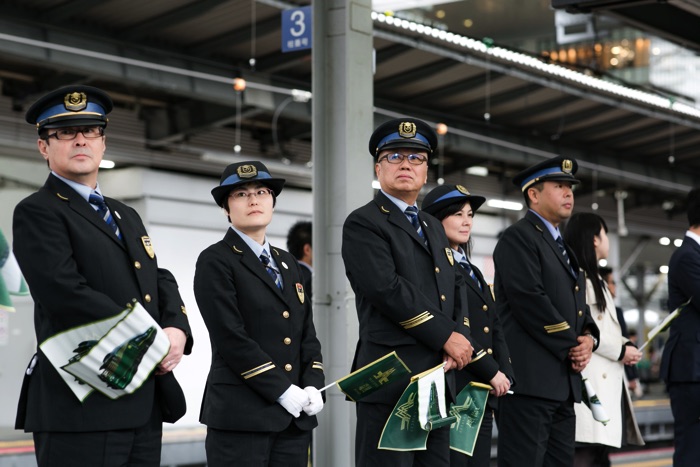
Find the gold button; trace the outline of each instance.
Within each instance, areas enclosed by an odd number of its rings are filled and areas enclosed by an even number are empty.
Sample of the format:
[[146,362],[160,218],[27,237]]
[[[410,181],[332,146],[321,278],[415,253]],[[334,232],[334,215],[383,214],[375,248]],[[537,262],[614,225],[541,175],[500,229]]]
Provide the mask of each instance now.
[[578,285],[576,285],[575,288],[575,292],[578,292],[580,290]]
[[135,261],[134,263],[134,267],[137,269],[141,269],[141,263],[139,261]]
[[492,354],[493,352],[494,351],[490,348],[488,348],[487,351],[488,354]]
[[490,331],[489,327],[487,326],[485,327],[484,328],[484,333],[488,334]]
[[283,318],[287,319],[288,317],[289,319],[290,313],[288,311],[284,311],[282,314]]
[[579,310],[578,312],[578,316],[581,317],[583,314],[582,310]]
[[441,301],[444,301],[442,302],[446,301],[446,297],[445,295],[441,295]]
[[287,337],[285,338],[284,339],[284,344],[289,345],[291,344],[291,338]]
[[440,272],[440,268],[439,267],[435,267],[435,273],[439,273]]
[[288,372],[292,371],[292,365],[290,364],[286,364],[284,368],[284,369]]
[[148,303],[152,302],[151,301],[151,297],[150,294],[146,294],[144,297],[144,300]]
[[488,311],[488,306],[484,304],[482,307],[483,312],[484,311]]
[[600,313],[597,317],[598,320],[603,320],[603,315],[601,314]]

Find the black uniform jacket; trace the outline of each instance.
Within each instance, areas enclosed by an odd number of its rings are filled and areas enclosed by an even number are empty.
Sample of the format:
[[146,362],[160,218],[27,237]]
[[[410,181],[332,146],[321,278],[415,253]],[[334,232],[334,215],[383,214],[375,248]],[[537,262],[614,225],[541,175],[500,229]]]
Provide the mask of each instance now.
[[[472,269],[481,284],[481,289],[461,265],[458,269],[465,279],[467,286],[468,307],[470,312],[468,317],[471,334],[471,340],[477,344],[476,353],[469,365],[461,371],[456,372],[457,392],[461,391],[468,383],[473,381],[488,384],[499,370],[515,382],[515,377],[511,363],[509,351],[500,321],[496,312],[496,307],[491,287],[486,282],[480,270],[472,265]],[[489,396],[489,405],[495,409],[497,398]]]
[[[599,333],[585,302],[585,275],[580,271],[574,254],[567,248],[571,266],[570,268],[552,236],[540,218],[529,210],[525,217],[505,230],[494,251],[496,305],[511,355],[513,370],[517,379],[516,393],[564,402],[571,394],[577,403],[581,398],[581,375],[572,370],[568,354],[570,349],[578,345],[577,338],[587,328],[599,339]],[[572,267],[577,274],[571,272]]]
[[[303,388],[307,386],[323,387],[324,378],[320,344],[316,336],[309,297],[304,293],[301,267],[290,253],[271,246],[271,252],[282,276],[284,288],[280,291],[258,258],[234,230],[228,229],[224,239],[205,249],[198,258],[194,282],[195,295],[202,316],[209,331],[212,348],[212,362],[203,397],[200,421],[210,427],[222,430],[279,432],[288,427],[293,418],[276,400],[293,384]],[[294,421],[300,429],[309,430],[317,425],[316,417],[308,417],[304,412]]]
[[[406,217],[395,204],[380,192],[373,201],[351,213],[345,221],[343,232],[342,254],[348,279],[354,291],[359,322],[359,338],[353,364],[353,371],[395,350],[414,375],[443,362],[443,347],[453,331],[469,333],[465,323],[454,321],[466,314],[466,292],[464,280],[457,272],[443,227],[437,219],[425,213],[418,213],[422,229],[429,242],[427,247]],[[395,404],[409,382],[410,374],[361,400],[364,402]],[[449,392],[454,396],[454,371],[446,373]]]
[[669,295],[668,302],[669,310],[674,310],[692,297],[690,303],[671,324],[669,337],[664,347],[660,370],[660,377],[667,383],[677,383],[700,382],[700,246],[693,238],[685,236],[682,244],[673,254],[669,262],[668,285]]
[[[122,241],[83,197],[57,177],[50,175],[42,188],[19,203],[15,210],[13,225],[14,251],[35,302],[35,329],[38,343],[65,330],[118,314],[135,298],[162,327],[178,327],[188,335],[185,353],[190,353],[193,342],[185,310],[175,279],[169,271],[159,268],[156,256],[150,257],[146,247],[151,242],[140,217],[133,209],[111,198],[104,198],[122,234]],[[81,403],[68,387],[44,355],[38,350],[38,360],[31,376],[25,376],[16,427],[31,431],[60,431],[64,432],[125,429],[143,426],[150,418],[154,401],[154,377],[150,377],[134,394],[112,400],[95,391]]]

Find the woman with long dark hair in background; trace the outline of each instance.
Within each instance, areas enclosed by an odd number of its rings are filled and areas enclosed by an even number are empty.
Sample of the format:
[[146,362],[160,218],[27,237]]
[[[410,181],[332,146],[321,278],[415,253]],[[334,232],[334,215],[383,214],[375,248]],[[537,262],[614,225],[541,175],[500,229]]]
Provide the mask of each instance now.
[[624,365],[635,365],[640,359],[642,354],[622,333],[613,298],[598,270],[598,261],[607,258],[609,250],[608,228],[603,218],[594,213],[576,213],[569,219],[564,232],[565,241],[573,251],[586,278],[586,301],[600,332],[600,345],[593,354],[590,362],[583,372],[583,377],[589,379],[610,419],[606,426],[594,419],[592,413],[583,403],[575,403],[576,421],[576,442],[575,467],[592,466],[610,466],[608,455],[612,447],[618,448],[625,444],[644,444],[632,410],[631,400],[624,374]]

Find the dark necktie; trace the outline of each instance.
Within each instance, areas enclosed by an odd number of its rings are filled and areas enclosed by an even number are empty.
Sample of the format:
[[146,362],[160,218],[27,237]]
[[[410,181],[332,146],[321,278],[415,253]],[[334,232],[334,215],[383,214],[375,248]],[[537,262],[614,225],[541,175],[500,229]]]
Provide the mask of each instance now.
[[273,267],[271,264],[269,255],[265,249],[260,256],[260,259],[265,268],[267,272],[273,280],[279,289],[282,289],[282,283],[277,271]]
[[480,290],[483,290],[481,284],[476,275],[471,267],[471,265],[465,260],[467,259],[462,259],[464,260],[460,261],[460,265],[468,272],[470,277],[475,281],[478,286]]
[[570,264],[570,260],[563,241],[561,236],[559,236],[555,240],[559,248],[567,263],[567,265],[571,266]]
[[89,194],[89,203],[97,207],[97,212],[103,219],[112,229],[115,233],[119,239],[123,239],[118,226],[114,220],[102,196],[96,193]]
[[418,217],[418,211],[417,207],[413,206],[408,206],[404,212],[407,217],[417,232],[419,236],[425,240],[425,239]]

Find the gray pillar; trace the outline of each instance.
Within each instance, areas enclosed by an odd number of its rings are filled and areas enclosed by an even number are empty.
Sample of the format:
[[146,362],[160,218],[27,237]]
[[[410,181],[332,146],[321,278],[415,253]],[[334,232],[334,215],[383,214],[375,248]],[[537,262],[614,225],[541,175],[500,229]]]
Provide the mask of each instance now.
[[[323,347],[324,364],[327,383],[336,380],[349,372],[357,340],[358,326],[352,291],[346,279],[341,253],[342,227],[344,220],[351,211],[370,200],[373,163],[366,144],[373,129],[372,25],[370,0],[329,0],[313,2],[313,68],[312,72],[313,112],[313,144],[312,148],[314,204],[313,231],[314,271],[313,298],[316,328]],[[344,467],[354,465],[355,404],[346,401],[338,389],[334,387],[327,391],[326,407],[320,415],[319,427],[315,432],[315,466]]]

